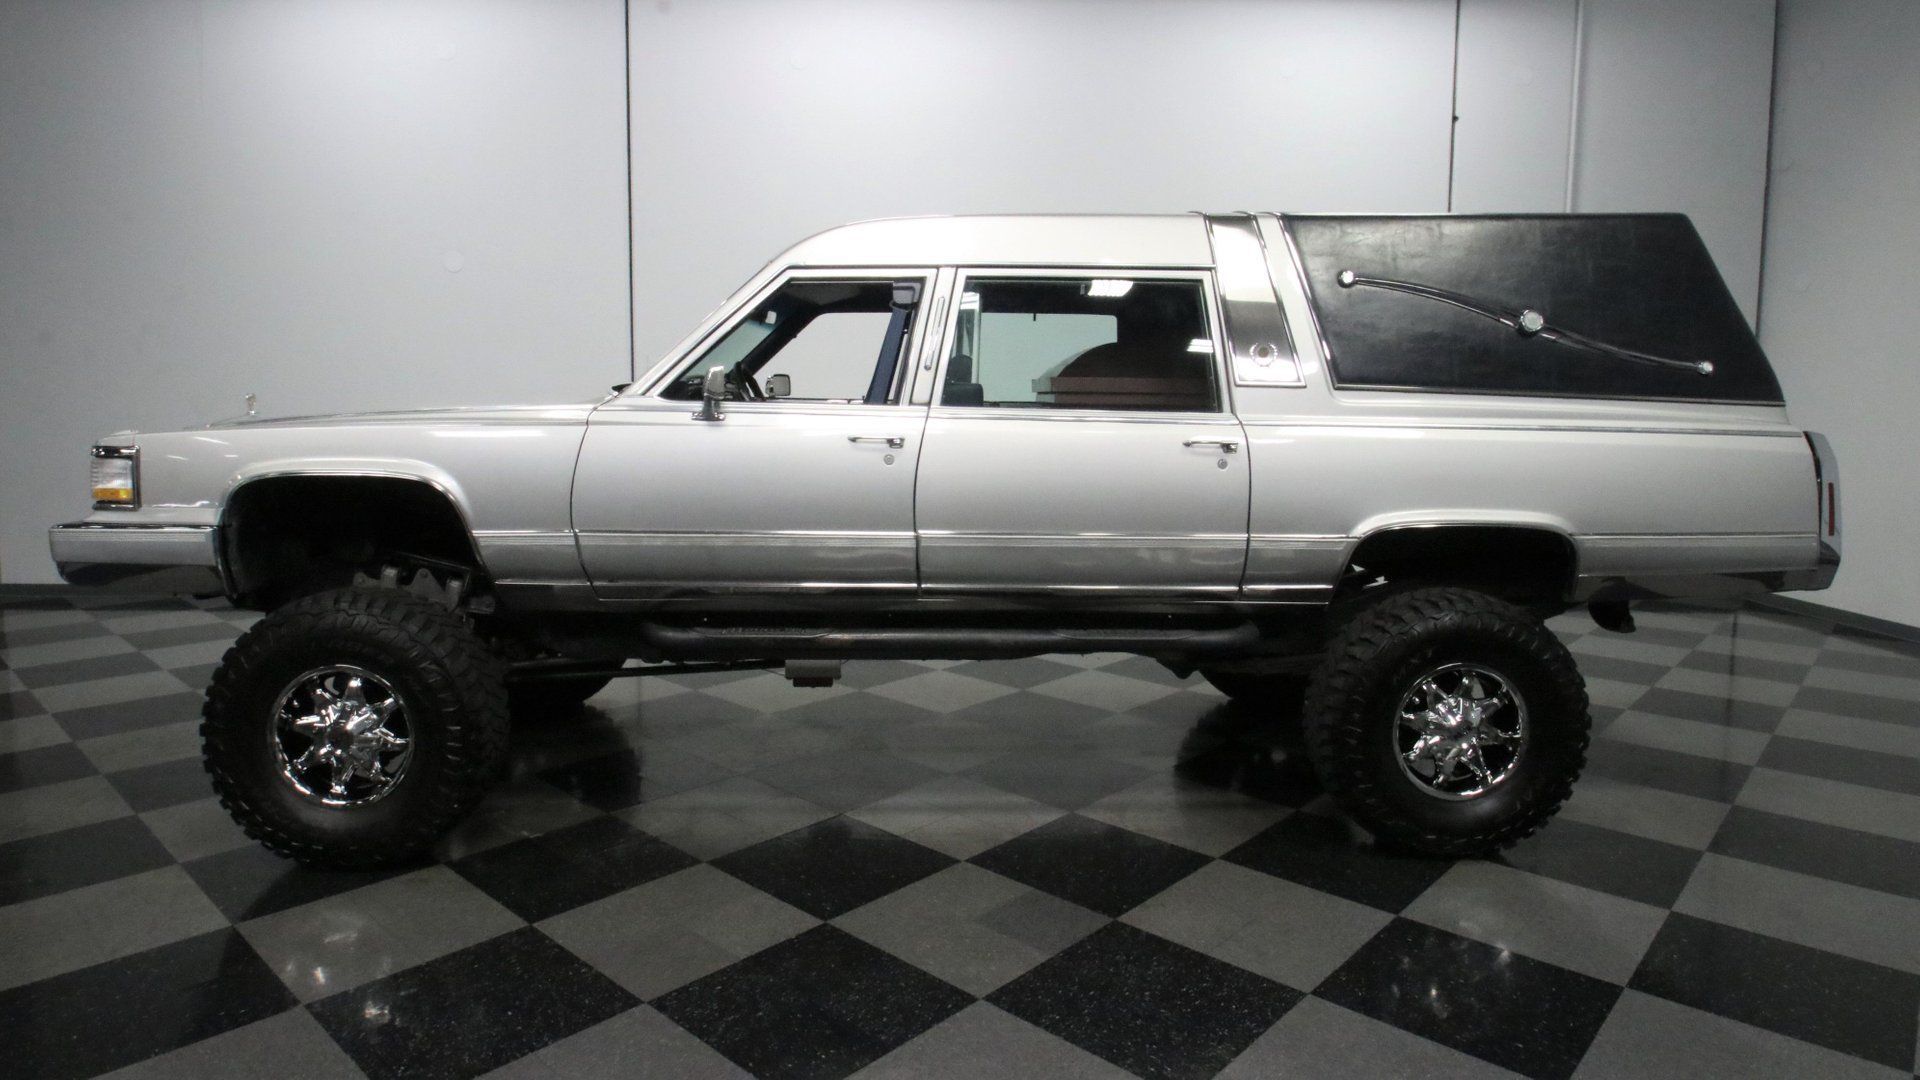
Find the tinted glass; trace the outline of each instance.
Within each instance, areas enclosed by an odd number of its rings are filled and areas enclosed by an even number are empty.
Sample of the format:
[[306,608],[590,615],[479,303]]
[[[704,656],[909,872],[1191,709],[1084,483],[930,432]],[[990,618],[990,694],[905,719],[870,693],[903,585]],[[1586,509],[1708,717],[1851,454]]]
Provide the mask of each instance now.
[[783,400],[850,403],[863,401],[883,353],[897,350],[905,339],[906,321],[894,322],[892,280],[872,281],[799,281],[787,283],[690,364],[664,393],[664,397],[698,400],[705,371],[717,365],[728,370],[730,400]]
[[1205,292],[1200,282],[1086,278],[968,279],[961,299],[958,332],[941,391],[942,405],[987,408],[1075,408],[1108,410],[1213,411],[1216,407],[1212,340],[1207,321]]

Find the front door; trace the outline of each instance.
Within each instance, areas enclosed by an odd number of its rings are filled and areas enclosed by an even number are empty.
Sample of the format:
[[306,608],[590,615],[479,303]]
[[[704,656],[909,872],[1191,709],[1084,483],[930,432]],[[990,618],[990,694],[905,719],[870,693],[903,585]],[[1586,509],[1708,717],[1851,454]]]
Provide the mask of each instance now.
[[1238,592],[1245,564],[1250,486],[1244,432],[1226,404],[1211,292],[1204,274],[1192,272],[1043,273],[972,271],[964,275],[920,462],[916,511],[923,590],[1170,596],[1230,596]]
[[[917,584],[912,498],[927,409],[903,403],[902,387],[921,305],[932,273],[788,274],[772,284],[715,335],[671,381],[647,394],[628,393],[593,413],[574,480],[573,518],[585,567],[598,594],[609,599],[651,599],[792,591],[912,592]],[[702,419],[700,383],[715,365],[727,370],[727,396],[714,419]]]

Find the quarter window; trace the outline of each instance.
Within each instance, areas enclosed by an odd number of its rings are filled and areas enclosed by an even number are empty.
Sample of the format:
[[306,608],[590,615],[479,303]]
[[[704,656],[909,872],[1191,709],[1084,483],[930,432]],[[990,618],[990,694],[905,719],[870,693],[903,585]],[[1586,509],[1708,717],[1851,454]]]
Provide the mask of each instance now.
[[995,278],[969,278],[962,294],[954,349],[948,360],[940,398],[942,405],[966,407],[1178,411],[1216,411],[1218,399],[1204,288],[1199,281],[1120,278]]

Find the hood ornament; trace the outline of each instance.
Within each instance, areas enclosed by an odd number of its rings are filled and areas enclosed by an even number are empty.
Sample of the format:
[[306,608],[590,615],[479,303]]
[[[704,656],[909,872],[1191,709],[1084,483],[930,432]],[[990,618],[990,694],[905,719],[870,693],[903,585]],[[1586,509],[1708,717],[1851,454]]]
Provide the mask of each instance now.
[[257,396],[253,393],[249,393],[244,396],[245,408],[245,415],[251,417],[257,415],[256,408]]

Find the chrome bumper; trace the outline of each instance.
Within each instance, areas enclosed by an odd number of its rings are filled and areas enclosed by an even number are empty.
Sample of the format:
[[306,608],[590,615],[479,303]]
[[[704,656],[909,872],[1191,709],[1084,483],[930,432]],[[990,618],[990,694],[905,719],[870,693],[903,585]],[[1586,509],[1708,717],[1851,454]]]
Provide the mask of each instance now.
[[54,526],[49,532],[49,547],[60,576],[70,584],[126,591],[204,596],[225,593],[215,527],[207,526],[171,526],[88,523],[72,523]]

